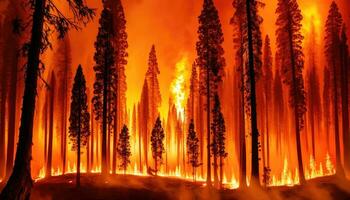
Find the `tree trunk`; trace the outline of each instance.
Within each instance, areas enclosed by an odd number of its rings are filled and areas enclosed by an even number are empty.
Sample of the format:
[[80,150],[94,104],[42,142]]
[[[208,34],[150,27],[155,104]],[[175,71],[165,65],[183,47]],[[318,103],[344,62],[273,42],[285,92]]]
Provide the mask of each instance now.
[[240,170],[241,176],[240,174],[240,179],[239,184],[240,182],[240,187],[243,188],[247,187],[247,179],[246,174],[247,176],[246,167],[246,140],[245,121],[245,111],[244,82],[244,70],[242,66],[242,71],[240,76],[242,85],[240,93],[240,104],[239,108],[240,112],[240,136],[239,134],[240,142]]
[[107,67],[105,63],[104,70],[104,72],[103,77],[104,75],[103,88],[103,98],[102,125],[102,152],[101,150],[102,156],[102,160],[101,165],[102,173],[103,175],[107,175],[108,171],[107,160],[107,107],[108,101],[107,103],[108,89],[108,74],[107,70],[108,66]]
[[[211,185],[211,165],[210,150],[210,146],[211,142],[210,137],[211,137],[210,130],[210,111],[211,113],[210,104],[210,66],[207,66],[207,76],[206,85],[207,93],[206,97],[207,103],[207,178],[206,183],[207,181],[207,186],[210,187]],[[210,63],[208,60],[208,65],[210,65]]]
[[[1,83],[0,89],[2,90],[0,96],[0,140],[0,158],[1,156],[0,163],[0,177],[2,178],[4,174],[6,166],[5,160],[6,154],[5,141],[6,135],[5,130],[6,124],[5,126],[6,120],[6,106],[7,86],[6,82],[7,82],[6,78],[4,77],[1,82]],[[6,67],[4,66],[3,66],[4,68]]]
[[219,183],[218,172],[218,156],[216,155],[214,155],[213,161],[214,171],[213,169],[214,180],[214,184],[216,188],[217,188],[219,184],[217,183]]
[[257,126],[257,121],[256,100],[255,81],[254,54],[253,43],[252,26],[253,20],[252,22],[251,9],[251,0],[246,0],[246,8],[248,28],[248,44],[249,64],[250,89],[251,91],[250,97],[251,103],[250,101],[251,113],[251,119],[252,141],[252,160],[251,158],[252,174],[251,183],[252,187],[260,187],[259,174],[259,134]]
[[52,173],[51,174],[52,167],[52,163],[53,137],[54,116],[55,92],[55,77],[54,72],[52,72],[51,79],[49,94],[50,94],[50,101],[49,118],[49,122],[50,126],[49,126],[48,145],[48,155],[46,169],[46,177],[50,177]]
[[28,53],[28,60],[25,81],[25,86],[22,107],[21,125],[20,126],[19,141],[17,147],[15,162],[13,171],[5,187],[0,195],[0,199],[29,200],[33,183],[31,176],[31,169],[30,164],[32,152],[32,145],[33,127],[35,104],[36,93],[39,64],[39,60],[40,50],[42,46],[42,41],[41,43],[43,29],[44,15],[46,0],[36,0],[34,8],[31,41]]
[[220,165],[219,163],[220,167],[220,173],[219,171],[220,175],[220,189],[224,188],[223,187],[223,159],[224,159],[221,155],[220,158]]
[[[90,154],[91,156],[90,169],[94,167],[94,117],[93,106],[91,106],[91,129],[90,133],[91,137],[90,135],[91,145],[90,150],[91,150]],[[87,172],[90,173],[90,171]]]
[[16,39],[12,40],[16,42],[15,47],[15,53],[14,53],[10,55],[14,55],[9,58],[11,59],[15,59],[13,60],[13,64],[11,67],[10,84],[8,98],[8,139],[6,169],[6,177],[8,178],[10,175],[13,167],[14,155],[15,140],[16,130],[16,117],[17,111],[16,113],[17,91],[17,84],[18,66],[19,54],[17,50],[18,44],[17,40]]
[[349,69],[348,71],[349,66],[347,54],[345,47],[344,49],[345,44],[343,44],[342,47],[342,65],[341,82],[342,88],[341,86],[342,106],[342,120],[343,138],[344,158],[345,171],[349,171],[350,169],[350,142],[349,123],[349,98],[348,91],[349,93],[348,86],[349,82],[348,78]]

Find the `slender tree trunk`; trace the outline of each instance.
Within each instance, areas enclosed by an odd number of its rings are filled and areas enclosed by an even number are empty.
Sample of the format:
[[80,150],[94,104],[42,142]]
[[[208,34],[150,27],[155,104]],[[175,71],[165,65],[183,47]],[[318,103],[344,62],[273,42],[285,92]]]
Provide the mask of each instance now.
[[[212,183],[211,176],[211,167],[210,148],[211,141],[210,136],[211,138],[210,129],[210,110],[211,112],[210,106],[211,108],[210,101],[210,66],[207,66],[207,71],[206,69],[207,76],[206,85],[207,93],[206,97],[207,103],[207,178],[206,183],[207,181],[207,186],[210,187]],[[208,62],[209,64],[207,65],[210,65],[210,63]]]
[[[2,78],[4,79],[1,82],[1,87],[0,89],[2,90],[0,96],[0,140],[0,158],[1,156],[0,163],[0,178],[4,177],[3,174],[4,176],[6,166],[5,159],[6,156],[5,139],[6,134],[5,131],[6,124],[5,126],[6,120],[6,96],[7,91],[6,78]],[[4,68],[6,67],[4,66],[3,66]]]
[[104,75],[103,88],[103,102],[102,121],[102,152],[101,150],[102,156],[102,160],[101,164],[102,172],[103,175],[107,175],[109,172],[107,162],[107,119],[107,107],[108,101],[107,103],[108,89],[108,74],[107,70],[108,66],[107,67],[105,63],[104,70],[104,72],[103,77]]
[[[91,117],[90,121],[91,125],[91,130],[90,134],[91,146],[90,150],[91,150],[90,154],[91,156],[90,169],[94,167],[94,152],[95,154],[94,148],[95,144],[94,146],[94,117],[93,106],[91,106]],[[87,172],[90,173],[90,171]]]
[[50,101],[49,118],[49,122],[50,126],[49,126],[48,145],[48,158],[46,168],[46,177],[50,177],[52,173],[51,174],[52,167],[52,163],[53,137],[54,116],[54,108],[55,100],[54,102],[55,96],[55,77],[54,72],[52,72],[51,79],[50,88],[51,86],[50,90],[49,95],[50,93]]
[[[77,143],[77,168],[76,183],[76,187],[79,188],[80,188],[80,173],[81,157],[81,116],[82,118],[81,113],[82,113],[81,104],[79,104],[79,107],[78,112],[79,110],[78,126]],[[80,100],[80,95],[79,94],[79,98]],[[82,101],[78,101],[80,102]]]
[[259,176],[259,134],[257,126],[257,119],[256,102],[255,79],[254,56],[253,42],[252,27],[252,22],[253,24],[251,13],[251,1],[253,0],[246,0],[246,8],[248,28],[248,43],[249,65],[250,88],[251,95],[250,93],[250,95],[251,119],[252,141],[252,157],[251,161],[252,171],[252,181],[251,183],[252,187],[260,187]]
[[337,71],[337,66],[335,63],[334,57],[333,66],[333,93],[334,121],[335,140],[336,156],[336,174],[342,176],[344,175],[344,170],[342,166],[341,159],[340,140],[339,126],[338,111],[338,87],[337,80],[338,82]]
[[214,179],[214,183],[215,187],[218,187],[219,180],[218,175],[218,156],[216,155],[215,154],[213,158],[214,172],[213,171]]
[[31,177],[30,160],[31,162],[32,148],[33,124],[34,118],[35,102],[37,83],[39,64],[39,60],[40,50],[42,46],[42,39],[44,16],[44,11],[46,0],[35,0],[34,5],[33,21],[31,37],[31,41],[28,53],[28,60],[25,81],[25,86],[22,107],[21,125],[20,126],[19,141],[17,147],[15,162],[13,171],[5,187],[0,195],[0,199],[29,200],[33,183]]
[[[9,116],[8,123],[8,136],[7,151],[6,172],[7,179],[10,175],[13,167],[14,155],[15,138],[16,132],[16,116],[17,112],[16,111],[17,89],[17,84],[18,56],[17,49],[16,51],[14,63],[11,70],[9,95],[8,104],[8,118]],[[15,45],[16,47],[19,45]]]
[[220,189],[224,188],[223,187],[223,158],[224,157],[220,156],[220,165],[219,163],[220,167],[220,173],[219,171],[220,175]]
[[112,146],[113,150],[111,151],[113,151],[112,166],[112,173],[116,173],[117,157],[117,151],[116,153],[117,145],[117,134],[119,130],[118,127],[118,113],[115,117],[115,121],[114,122],[115,128],[114,128],[115,130],[113,136],[113,148]]
[[342,65],[341,82],[342,88],[341,86],[342,106],[342,120],[343,138],[344,158],[344,160],[345,170],[349,171],[350,169],[350,142],[349,123],[349,96],[348,91],[349,93],[348,87],[349,81],[348,72],[348,68],[350,67],[348,63],[348,56],[345,48],[343,47],[345,46],[343,43],[342,52]]
[[292,85],[293,89],[294,105],[294,112],[295,130],[296,142],[297,154],[298,162],[299,178],[300,184],[304,184],[305,182],[305,178],[303,165],[302,152],[301,143],[300,124],[298,110],[298,103],[299,96],[297,90],[296,70],[295,67],[296,67],[295,58],[293,47],[292,31],[289,27],[288,34],[289,32],[289,43],[291,64],[292,72]]

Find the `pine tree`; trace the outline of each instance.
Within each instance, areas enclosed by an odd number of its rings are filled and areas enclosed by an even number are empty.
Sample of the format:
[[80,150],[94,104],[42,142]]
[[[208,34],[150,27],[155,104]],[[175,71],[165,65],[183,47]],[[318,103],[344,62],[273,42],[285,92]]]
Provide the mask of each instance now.
[[346,28],[344,24],[343,26],[340,37],[341,43],[341,85],[342,119],[343,140],[344,156],[344,164],[345,170],[349,170],[350,168],[350,145],[349,114],[349,70],[350,65],[349,58],[350,60],[349,54],[349,50],[347,42]]
[[196,133],[193,119],[191,119],[189,126],[187,138],[186,142],[187,147],[187,151],[188,161],[192,168],[193,181],[196,181],[196,168],[200,166],[201,165],[199,162],[199,140]]
[[148,69],[146,75],[148,85],[149,107],[149,120],[150,124],[154,123],[159,113],[158,109],[161,104],[161,96],[159,86],[158,75],[160,74],[160,70],[159,70],[155,47],[156,46],[152,45],[150,53],[149,52]]
[[[37,82],[39,74],[39,70],[41,70],[40,61],[40,54],[50,46],[49,38],[46,33],[49,33],[53,28],[58,32],[59,38],[63,38],[64,36],[70,28],[74,28],[78,29],[81,23],[86,24],[94,17],[94,10],[87,7],[83,1],[79,0],[68,0],[69,7],[74,17],[67,19],[52,1],[42,0],[34,0],[29,2],[32,15],[30,15],[31,28],[30,33],[31,34],[29,42],[25,44],[27,60],[25,74],[25,79],[24,92],[22,104],[22,112],[19,135],[19,139],[17,147],[15,162],[12,173],[6,185],[0,195],[0,199],[29,199],[33,183],[31,177],[30,163],[32,158],[32,146],[34,114],[37,90]],[[22,27],[19,22],[21,20],[14,20],[18,23],[14,28],[15,32],[20,32]]]
[[117,147],[117,152],[121,162],[119,166],[121,170],[122,169],[124,170],[124,174],[126,174],[126,172],[127,168],[130,163],[131,150],[130,149],[130,138],[129,131],[126,125],[124,125],[122,130],[119,136],[119,139]]
[[[223,159],[227,157],[227,153],[225,149],[225,139],[226,141],[225,132],[226,130],[224,118],[222,113],[221,110],[220,100],[218,94],[215,94],[214,99],[214,103],[212,111],[213,120],[211,124],[211,131],[213,135],[213,140],[211,144],[211,152],[214,158],[213,157],[214,173],[214,183],[217,187],[219,182],[218,175],[218,167],[220,171],[220,188],[222,187],[223,175]],[[218,164],[218,160],[219,158],[219,162]]]
[[271,96],[273,78],[272,67],[272,53],[270,43],[270,39],[268,35],[266,35],[265,40],[263,58],[263,63],[262,67],[263,71],[264,91],[265,103],[264,107],[265,107],[265,124],[266,131],[265,129],[266,138],[265,136],[266,142],[266,153],[267,157],[266,162],[266,167],[270,169],[270,131],[269,126],[270,118],[269,114],[271,111],[270,107],[271,103]]
[[284,102],[283,89],[281,77],[280,72],[280,67],[282,66],[277,66],[277,63],[276,65],[276,69],[273,86],[273,95],[274,115],[274,121],[276,133],[276,145],[277,155],[281,155],[282,157],[282,144],[284,141],[282,136],[284,132],[284,121],[285,123],[284,116],[285,115],[284,108]]
[[277,10],[276,12],[278,16],[276,24],[278,28],[276,32],[277,38],[277,49],[278,53],[281,57],[281,63],[283,74],[284,82],[289,88],[289,103],[294,112],[295,133],[297,148],[298,168],[300,184],[304,184],[305,180],[302,157],[301,140],[300,132],[302,131],[304,124],[304,115],[306,111],[306,104],[304,86],[304,82],[302,73],[304,66],[304,61],[302,49],[302,41],[303,37],[301,34],[301,26],[302,15],[296,0],[279,0]]
[[160,165],[162,164],[162,160],[163,160],[162,156],[165,151],[163,141],[165,136],[161,121],[159,116],[156,121],[153,129],[151,135],[151,142],[152,156],[154,160],[155,166],[155,175],[157,175],[157,173],[159,170]]
[[321,99],[320,94],[319,81],[317,71],[317,66],[316,57],[317,53],[316,50],[318,45],[316,39],[315,26],[312,21],[311,30],[309,37],[308,51],[309,65],[309,70],[307,74],[308,96],[308,114],[311,128],[312,142],[312,153],[313,159],[316,159],[316,138],[315,134],[320,131],[319,127],[319,123],[321,114]]
[[74,84],[73,84],[71,100],[71,104],[70,108],[71,108],[69,120],[70,124],[69,129],[69,137],[73,144],[72,149],[77,151],[77,172],[76,183],[77,187],[80,187],[80,170],[81,160],[80,162],[81,154],[81,148],[86,146],[90,132],[90,115],[88,111],[87,99],[86,90],[86,83],[84,75],[82,69],[81,65],[79,65],[74,79]]
[[123,124],[126,124],[126,120],[125,116],[126,112],[126,95],[127,85],[126,81],[125,68],[127,64],[127,59],[128,55],[127,50],[128,46],[126,28],[126,23],[124,11],[122,3],[120,0],[107,0],[105,4],[111,11],[113,20],[114,34],[112,39],[112,43],[115,51],[115,62],[117,73],[116,82],[116,106],[115,104],[117,110],[115,119],[113,139],[113,150],[112,167],[112,171],[115,172],[116,168],[116,155],[117,136],[118,132],[122,129]]
[[110,133],[110,128],[114,122],[115,112],[115,105],[116,89],[115,84],[117,73],[115,63],[114,49],[112,43],[113,34],[112,19],[112,14],[110,10],[106,8],[104,8],[101,14],[99,31],[95,45],[96,51],[94,57],[95,63],[94,70],[96,74],[95,78],[96,77],[94,85],[94,96],[92,100],[94,108],[95,116],[96,120],[100,121],[102,128],[102,173],[106,175],[109,171],[108,153],[109,149],[107,143],[107,134]]
[[325,48],[325,54],[327,66],[331,75],[330,79],[332,91],[331,98],[332,103],[333,101],[334,131],[335,137],[336,159],[336,174],[343,176],[344,174],[344,170],[342,166],[341,159],[340,139],[339,122],[338,116],[339,108],[340,82],[341,77],[340,76],[341,71],[340,66],[341,65],[340,60],[341,62],[339,47],[340,49],[340,37],[342,22],[342,17],[337,6],[335,2],[333,1],[330,7],[325,27],[325,40],[324,38],[325,45],[324,50]]
[[223,56],[224,52],[222,46],[223,40],[223,35],[217,9],[216,8],[212,0],[204,0],[203,7],[201,13],[199,17],[198,40],[196,44],[197,53],[197,57],[196,62],[200,68],[200,90],[202,95],[206,97],[207,126],[207,184],[210,188],[211,184],[211,170],[210,147],[211,142],[210,139],[210,129],[211,117],[210,115],[212,99],[214,94],[217,90],[223,74],[223,69],[225,65],[225,60]]

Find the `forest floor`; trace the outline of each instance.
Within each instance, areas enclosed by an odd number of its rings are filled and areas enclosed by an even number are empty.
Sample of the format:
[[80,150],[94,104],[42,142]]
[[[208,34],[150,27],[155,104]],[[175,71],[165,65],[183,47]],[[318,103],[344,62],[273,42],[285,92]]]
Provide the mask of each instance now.
[[111,175],[104,179],[101,175],[95,174],[82,174],[81,181],[81,186],[79,189],[75,187],[75,176],[69,173],[68,175],[53,177],[35,182],[31,198],[33,200],[72,200],[107,200],[111,199],[130,200],[159,200],[217,200],[222,199],[255,200],[274,199],[279,200],[286,199],[290,200],[294,199],[311,200],[317,199],[324,200],[342,200],[350,199],[350,181],[342,180],[335,177],[324,177],[311,180],[302,186],[286,187],[273,187],[266,189],[250,190],[252,189],[240,190],[232,190],[228,189],[220,190],[209,189],[203,186],[203,183],[195,183],[179,179],[171,178],[147,176],[119,175]]

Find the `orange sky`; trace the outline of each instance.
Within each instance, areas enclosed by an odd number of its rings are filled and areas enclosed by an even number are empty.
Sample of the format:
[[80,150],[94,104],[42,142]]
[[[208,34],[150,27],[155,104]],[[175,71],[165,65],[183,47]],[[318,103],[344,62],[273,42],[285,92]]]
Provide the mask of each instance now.
[[[190,69],[195,56],[195,44],[197,40],[197,32],[198,22],[197,18],[200,13],[202,6],[202,0],[122,0],[126,17],[129,48],[128,49],[129,56],[126,71],[128,88],[127,92],[128,108],[132,108],[133,104],[139,100],[140,93],[147,67],[148,54],[152,44],[156,45],[157,56],[161,73],[159,77],[160,86],[163,102],[162,108],[163,115],[168,105],[171,83],[174,78],[175,67],[177,62],[181,60],[184,55],[188,55],[188,69]],[[94,76],[92,68],[93,66],[94,43],[96,38],[98,23],[101,7],[101,2],[94,0],[88,0],[88,4],[92,7],[97,8],[97,15],[93,22],[79,32],[73,30],[70,34],[72,45],[73,68],[82,63],[88,80],[88,87],[92,87]],[[233,13],[232,5],[231,4],[232,0],[214,0],[215,4],[218,8],[224,34],[224,46],[227,69],[232,69],[233,63],[232,27],[230,26],[229,21]],[[324,24],[325,20],[331,0],[323,0],[322,3],[318,0],[298,0],[305,16],[310,16],[310,12],[315,14],[319,13],[319,28],[323,31]],[[275,29],[274,24],[276,20],[275,10],[277,0],[265,1],[266,5],[261,14],[264,19],[264,23],[262,27],[263,39],[266,33],[272,38],[272,44],[276,43],[274,35]],[[349,9],[350,5],[349,0],[338,0],[337,2],[341,8],[343,17],[350,21],[350,17],[344,5],[346,1]],[[51,59],[46,59],[49,63]]]

